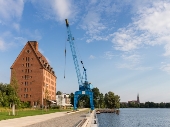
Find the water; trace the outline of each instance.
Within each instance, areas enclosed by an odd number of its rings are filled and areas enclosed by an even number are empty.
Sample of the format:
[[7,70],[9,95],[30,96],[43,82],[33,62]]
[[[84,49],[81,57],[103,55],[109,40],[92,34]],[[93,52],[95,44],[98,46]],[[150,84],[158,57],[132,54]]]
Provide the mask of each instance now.
[[118,115],[114,113],[105,113],[97,114],[98,121],[99,123],[99,127],[170,127],[170,109],[166,109],[154,108],[153,109],[149,108],[145,109],[147,108],[141,109],[143,108],[123,108],[125,109],[120,109],[120,114]]

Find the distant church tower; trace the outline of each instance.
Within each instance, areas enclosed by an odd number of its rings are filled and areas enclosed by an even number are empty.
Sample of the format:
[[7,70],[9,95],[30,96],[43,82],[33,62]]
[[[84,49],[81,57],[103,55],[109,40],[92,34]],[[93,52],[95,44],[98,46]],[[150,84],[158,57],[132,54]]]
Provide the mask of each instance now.
[[137,103],[140,104],[139,95],[138,93],[137,96]]

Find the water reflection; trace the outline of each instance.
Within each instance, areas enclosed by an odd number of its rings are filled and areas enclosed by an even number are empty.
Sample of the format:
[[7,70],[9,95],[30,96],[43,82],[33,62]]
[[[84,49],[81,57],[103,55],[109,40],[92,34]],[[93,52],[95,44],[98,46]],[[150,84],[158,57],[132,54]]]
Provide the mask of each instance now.
[[120,113],[119,115],[112,113],[102,113],[97,115],[99,123],[99,127],[170,127],[170,109],[146,109],[136,108],[130,109],[131,108],[127,109],[120,109]]

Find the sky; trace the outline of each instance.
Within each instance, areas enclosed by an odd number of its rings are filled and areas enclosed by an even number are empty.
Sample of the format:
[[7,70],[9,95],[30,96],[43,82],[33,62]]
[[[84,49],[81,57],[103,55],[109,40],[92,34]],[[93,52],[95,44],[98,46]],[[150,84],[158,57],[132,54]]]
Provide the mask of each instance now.
[[[47,59],[50,64],[53,68],[57,77],[57,91],[61,91],[65,93],[70,93],[78,90],[78,85],[76,73],[69,44],[67,40],[67,34],[65,22],[65,19],[68,19],[72,34],[74,37],[78,60],[82,60],[87,71],[87,75],[88,81],[92,83],[93,87],[97,87],[104,94],[111,91],[120,96],[121,102],[125,102],[137,99],[137,95],[139,92],[140,102],[152,101],[157,103],[164,102],[170,102],[170,29],[170,0],[87,0],[16,0],[0,0],[0,73],[0,82],[5,83],[9,83],[10,79],[10,68],[14,61],[28,41],[38,41],[39,45],[39,50]],[[64,51],[66,47],[67,53],[65,58]],[[80,70],[83,71],[82,67],[79,63]],[[64,70],[66,78],[64,80]]]

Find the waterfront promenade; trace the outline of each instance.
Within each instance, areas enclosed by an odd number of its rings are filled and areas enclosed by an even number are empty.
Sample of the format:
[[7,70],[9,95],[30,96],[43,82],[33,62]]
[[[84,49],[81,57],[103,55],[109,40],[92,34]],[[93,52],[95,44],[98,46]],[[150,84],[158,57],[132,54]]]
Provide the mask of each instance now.
[[88,113],[89,109],[85,108],[83,109],[79,109],[79,111],[67,113],[68,112],[59,112],[48,114],[32,116],[23,117],[19,118],[4,120],[0,121],[0,127],[48,127],[46,126],[53,127],[72,127],[79,123],[79,122],[85,118],[87,113]]

